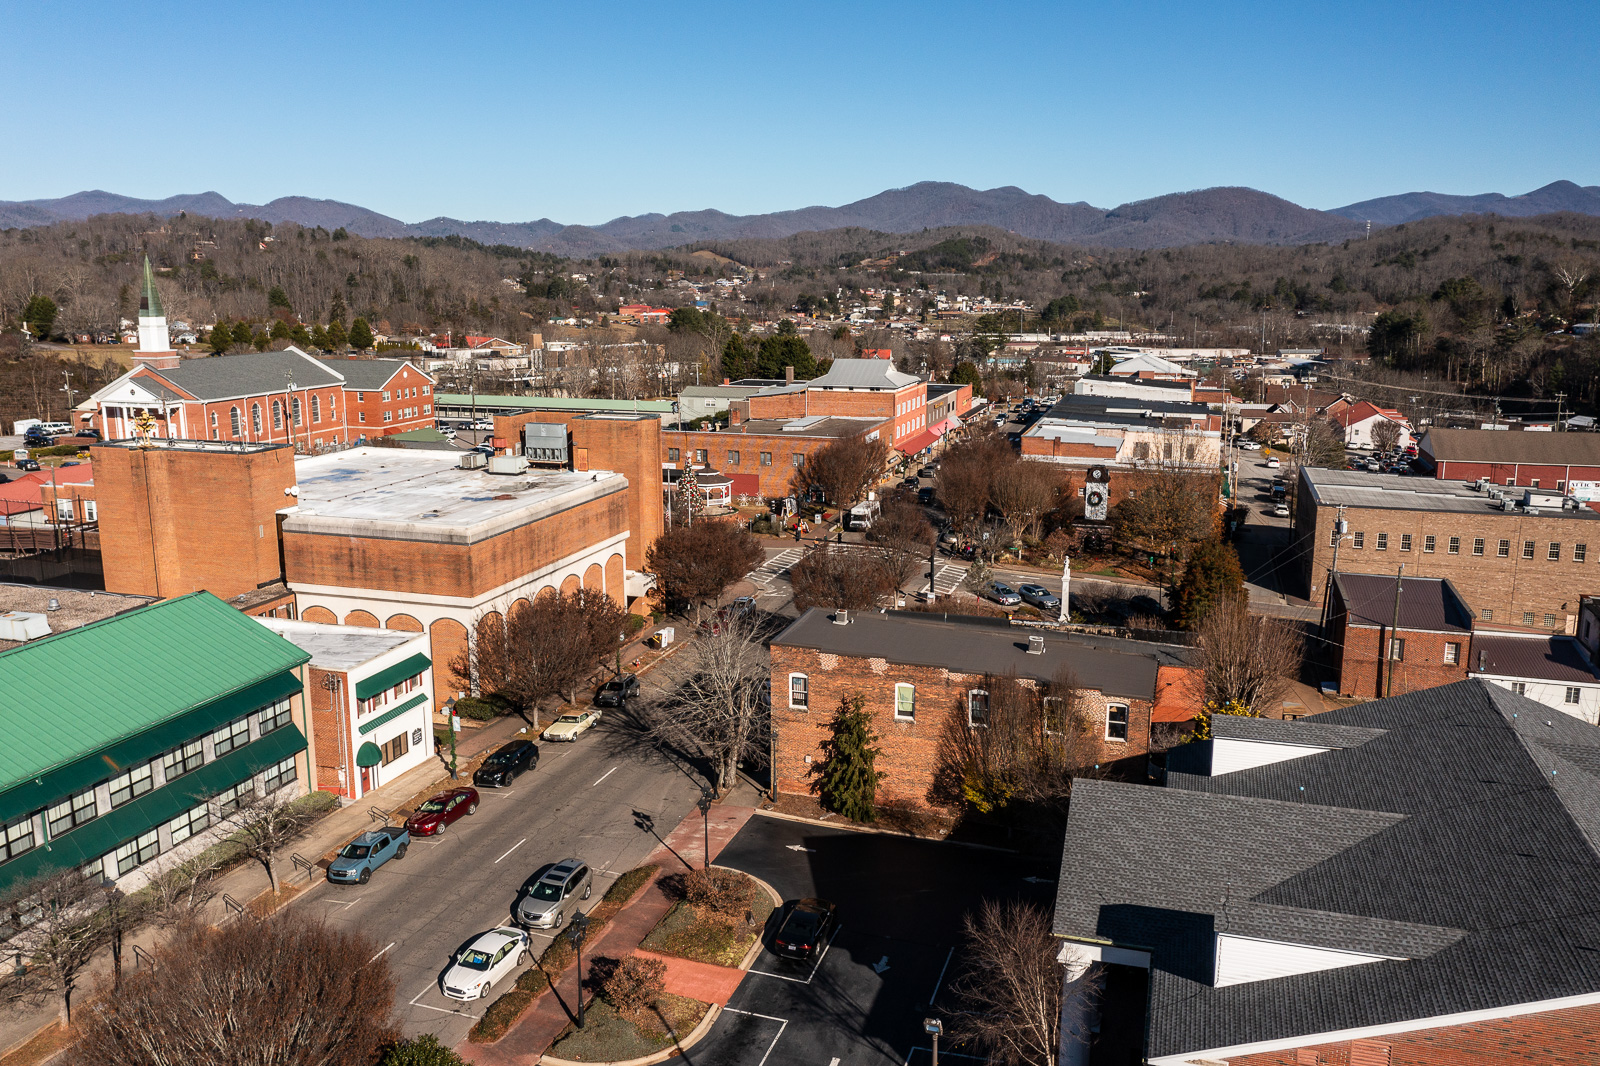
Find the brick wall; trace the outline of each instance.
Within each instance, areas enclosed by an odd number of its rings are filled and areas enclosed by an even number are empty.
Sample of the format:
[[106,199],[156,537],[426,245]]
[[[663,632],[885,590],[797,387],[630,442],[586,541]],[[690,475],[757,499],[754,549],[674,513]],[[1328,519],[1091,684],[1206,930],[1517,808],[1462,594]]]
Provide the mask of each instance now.
[[1563,491],[1568,480],[1600,481],[1600,467],[1553,464],[1507,463],[1452,461],[1439,461],[1434,475],[1441,480],[1472,482],[1484,476],[1500,487],[1509,485]]
[[1425,1029],[1376,1038],[1317,1045],[1283,1051],[1228,1057],[1229,1066],[1513,1066],[1589,1066],[1600,1061],[1600,1006],[1585,1006],[1462,1025]]
[[334,693],[324,686],[329,677],[338,683],[337,695],[346,703],[345,714],[349,713],[349,682],[347,673],[308,666],[311,722],[316,738],[317,766],[314,787],[340,795],[348,795],[348,783],[341,783],[338,772],[341,764],[354,768],[353,754],[350,750],[348,721],[343,718],[334,700]]
[[[401,368],[380,390],[345,389],[346,415],[351,436],[383,436],[415,429],[432,427],[435,423],[431,381],[411,366]],[[390,396],[387,401],[383,399],[385,391]]]
[[[1392,688],[1385,692],[1389,665],[1380,652],[1387,646],[1391,631],[1386,627],[1345,625],[1342,617],[1330,624],[1331,641],[1341,649],[1339,690],[1341,695],[1377,698],[1441,686],[1466,679],[1470,640],[1470,634],[1396,629],[1392,634],[1404,642],[1402,659],[1394,663]],[[1457,645],[1457,664],[1445,663],[1445,646],[1448,642]]]
[[[702,449],[707,452],[706,464],[722,473],[754,475],[758,478],[760,495],[766,499],[790,495],[795,455],[810,456],[834,441],[829,437],[809,437],[796,433],[760,434],[755,433],[691,431],[663,431],[661,435],[659,464],[681,470],[696,462],[696,452]],[[862,436],[878,427],[863,424]],[[771,463],[762,462],[763,452],[771,456]],[[736,451],[739,457],[736,464],[731,457]]]
[[[1340,571],[1393,575],[1403,562],[1407,576],[1448,578],[1479,619],[1499,624],[1528,624],[1565,633],[1569,617],[1575,622],[1580,594],[1600,588],[1600,525],[1589,511],[1584,517],[1552,512],[1535,516],[1514,512],[1468,513],[1367,508],[1347,508],[1348,532],[1363,535],[1361,549],[1346,538],[1339,550]],[[1289,554],[1309,561],[1301,575],[1312,605],[1321,606],[1333,555],[1330,536],[1337,509],[1329,506],[1316,507],[1309,492],[1298,493],[1294,544]],[[1550,543],[1559,544],[1559,560],[1548,559]],[[1522,558],[1526,541],[1533,541],[1533,559]],[[1508,556],[1498,556],[1498,541],[1508,540]],[[1484,539],[1483,555],[1474,555],[1474,539]],[[1458,552],[1450,553],[1449,537],[1459,537]],[[1575,561],[1575,548],[1582,544],[1585,561]],[[1434,551],[1426,551],[1426,537],[1435,537]],[[1386,548],[1378,550],[1379,533],[1386,534]],[[1411,536],[1410,550],[1401,550],[1406,535]],[[1308,552],[1305,540],[1309,535],[1315,541]]]
[[[939,770],[941,738],[951,719],[965,719],[967,690],[984,687],[983,676],[957,674],[941,668],[888,663],[883,660],[856,658],[774,644],[771,649],[771,681],[778,790],[791,794],[810,795],[811,768],[822,761],[822,744],[830,735],[829,724],[844,698],[860,694],[882,751],[876,767],[887,774],[878,787],[878,803],[897,803],[926,808],[932,806],[929,796]],[[1113,697],[1090,691],[1097,737],[1104,738],[1106,703],[1128,704],[1130,723],[1127,741],[1100,740],[1086,752],[1085,761],[1109,768],[1131,761],[1141,762],[1148,748],[1151,716],[1151,701]],[[915,685],[915,713],[912,722],[895,718],[895,687],[899,682]],[[790,674],[806,674],[809,688],[808,710],[790,707]]]

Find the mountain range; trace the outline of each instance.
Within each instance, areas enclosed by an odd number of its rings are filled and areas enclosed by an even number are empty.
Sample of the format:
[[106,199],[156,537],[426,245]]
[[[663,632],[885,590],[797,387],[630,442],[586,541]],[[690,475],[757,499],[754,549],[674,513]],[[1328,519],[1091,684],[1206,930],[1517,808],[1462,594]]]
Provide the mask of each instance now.
[[597,226],[565,225],[546,218],[517,224],[438,217],[412,225],[354,204],[289,195],[262,205],[235,203],[213,191],[149,201],[96,190],[54,199],[0,202],[0,228],[32,227],[108,213],[176,215],[182,212],[216,218],[247,218],[337,228],[365,237],[462,236],[486,244],[501,244],[577,257],[672,247],[701,241],[786,237],[796,233],[851,227],[899,234],[957,225],[989,225],[1033,239],[1104,247],[1157,248],[1203,243],[1290,244],[1337,241],[1363,233],[1367,224],[1389,226],[1438,215],[1480,213],[1522,217],[1564,211],[1600,216],[1600,187],[1558,181],[1517,197],[1493,193],[1468,196],[1415,192],[1369,200],[1326,211],[1305,208],[1267,193],[1243,187],[1222,187],[1165,195],[1106,210],[1084,202],[1064,203],[1010,186],[981,191],[946,182],[924,182],[835,207],[819,206],[743,217],[714,210],[623,216]]

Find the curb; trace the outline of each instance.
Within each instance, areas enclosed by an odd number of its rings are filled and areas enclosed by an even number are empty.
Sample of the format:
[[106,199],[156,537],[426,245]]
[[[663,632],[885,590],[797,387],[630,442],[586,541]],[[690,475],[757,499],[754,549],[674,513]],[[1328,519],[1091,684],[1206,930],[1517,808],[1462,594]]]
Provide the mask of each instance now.
[[605,1063],[598,1063],[576,1060],[567,1060],[545,1055],[538,1059],[539,1066],[651,1066],[681,1055],[705,1036],[720,1015],[723,1007],[711,1003],[705,1016],[695,1028],[680,1041],[675,1042],[671,1047],[644,1057]]
[[853,823],[829,821],[775,811],[770,811],[757,807],[754,815],[805,824],[868,834],[895,836],[910,839],[1013,854],[1021,853],[1019,849],[988,845],[939,837],[924,836],[902,831],[858,825]]

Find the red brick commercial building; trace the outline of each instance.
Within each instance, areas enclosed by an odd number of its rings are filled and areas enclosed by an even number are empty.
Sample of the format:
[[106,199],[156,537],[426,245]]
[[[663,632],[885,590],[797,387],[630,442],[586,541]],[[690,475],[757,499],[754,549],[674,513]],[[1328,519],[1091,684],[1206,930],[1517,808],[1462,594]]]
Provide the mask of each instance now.
[[930,429],[927,381],[895,370],[891,362],[879,359],[837,359],[826,374],[809,381],[777,386],[757,392],[744,401],[737,401],[729,408],[740,412],[734,416],[751,421],[825,417],[868,418],[893,422],[884,435],[885,444],[898,451],[920,433]]
[[[1289,557],[1300,561],[1301,575],[1311,603],[1321,606],[1338,547],[1337,568],[1340,572],[1391,573],[1404,562],[1407,577],[1446,577],[1475,612],[1479,623],[1534,627],[1569,634],[1576,623],[1580,595],[1600,589],[1600,516],[1581,504],[1504,508],[1504,500],[1457,482],[1307,467],[1301,471]],[[1347,527],[1343,537],[1336,537],[1335,524],[1342,515]]]
[[1446,429],[1431,428],[1424,433],[1418,448],[1420,460],[1433,467],[1436,479],[1471,483],[1483,477],[1493,485],[1525,487],[1564,494],[1586,501],[1600,500],[1600,434]]
[[1053,924],[1067,978],[1062,1014],[1063,1064],[1137,1060],[1160,1066],[1222,1063],[1264,1066],[1576,1066],[1600,1061],[1600,939],[1600,861],[1593,797],[1600,788],[1600,729],[1477,679],[1287,721],[1218,717],[1216,738],[1171,751],[1166,787],[1090,780],[1075,785],[1063,847]]
[[1419,578],[1342,572],[1334,575],[1328,613],[1327,640],[1339,657],[1339,694],[1375,698],[1445,685],[1467,678],[1473,634],[1472,610],[1446,578]]
[[771,684],[778,791],[809,795],[813,768],[821,758],[829,724],[844,699],[861,696],[882,750],[876,767],[888,774],[878,787],[878,802],[926,808],[937,804],[941,740],[949,727],[983,728],[988,706],[988,685],[1012,676],[1031,688],[1070,682],[1085,702],[1091,735],[1085,761],[1142,775],[1152,722],[1187,722],[1199,709],[1198,674],[1189,648],[1012,626],[1006,620],[909,612],[840,614],[813,607],[771,643]]
[[279,351],[206,358],[147,361],[97,391],[78,408],[80,418],[88,420],[108,441],[134,438],[138,416],[148,413],[155,421],[155,438],[221,441],[251,444],[290,444],[302,454],[347,445],[363,437],[369,438],[433,426],[433,379],[418,367],[398,359],[319,359],[292,347]]
[[887,439],[888,421],[874,417],[813,416],[800,418],[743,420],[735,413],[733,425],[716,431],[668,430],[661,432],[660,466],[666,479],[675,479],[675,473],[690,469],[712,469],[733,479],[733,495],[769,499],[792,494],[791,481],[810,455],[841,439]]

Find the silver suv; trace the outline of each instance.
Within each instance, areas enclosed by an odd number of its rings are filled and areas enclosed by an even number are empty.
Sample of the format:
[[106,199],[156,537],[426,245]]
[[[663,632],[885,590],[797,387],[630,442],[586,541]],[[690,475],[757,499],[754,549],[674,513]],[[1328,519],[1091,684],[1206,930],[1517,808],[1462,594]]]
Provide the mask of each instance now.
[[538,880],[518,904],[517,917],[520,924],[534,928],[557,929],[576,911],[580,900],[589,898],[592,890],[592,874],[587,865],[577,858],[567,858],[556,864]]

